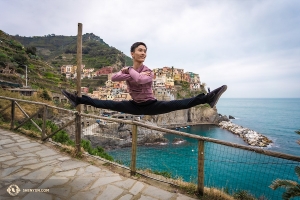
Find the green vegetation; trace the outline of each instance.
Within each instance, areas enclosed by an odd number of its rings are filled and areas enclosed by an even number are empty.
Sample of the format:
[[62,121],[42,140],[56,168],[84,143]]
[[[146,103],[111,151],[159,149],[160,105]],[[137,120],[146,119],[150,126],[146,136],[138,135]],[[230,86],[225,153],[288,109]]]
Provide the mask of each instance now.
[[[282,197],[284,200],[288,200],[291,198],[296,197],[300,197],[300,184],[294,181],[288,180],[276,179],[275,182],[274,180],[270,186],[273,190],[276,190],[278,188],[284,188],[287,190],[283,193]],[[300,166],[296,166],[295,168],[295,172],[299,180],[300,178]]]
[[202,84],[199,90],[194,90],[196,91],[190,90],[190,84],[189,82],[181,81],[175,81],[175,87],[177,88],[176,99],[179,99],[190,98],[202,93],[206,94],[208,92],[205,89],[205,83]]
[[45,62],[41,60],[37,53],[37,49],[34,45],[29,45],[25,48],[21,43],[13,39],[13,37],[7,34],[0,30],[0,70],[7,67],[11,70],[11,73],[0,73],[0,79],[9,82],[20,85],[20,86],[25,85],[26,80],[25,79],[26,68],[25,65],[27,65],[28,79],[28,85],[35,89],[47,89],[48,91],[60,93],[61,88],[75,88],[71,81],[67,80],[60,73],[60,69],[59,71],[51,66]]
[[98,146],[97,148],[93,148],[91,145],[90,141],[86,140],[81,140],[81,145],[88,153],[92,155],[99,156],[106,159],[106,160],[113,161],[113,157],[106,153],[103,148]]
[[[20,42],[26,46],[26,51],[32,55],[36,55],[44,59],[49,63],[53,64],[57,69],[63,65],[67,65],[69,64],[76,65],[77,41],[77,36],[66,36],[51,34],[43,36],[26,37],[18,36],[14,36],[14,39]],[[88,68],[92,68],[99,69],[105,66],[116,66],[118,69],[125,65],[132,65],[132,60],[127,56],[115,48],[110,46],[104,42],[101,38],[97,36],[92,33],[87,33],[83,35],[82,44],[83,45],[82,52],[83,54],[82,59],[82,63]]]
[[[86,140],[82,139],[84,140],[81,140],[81,145],[85,151],[92,155],[99,156],[103,158],[108,160],[113,161],[113,157],[106,153],[104,149],[101,147],[93,148],[91,145],[90,141]],[[62,130],[52,136],[53,141],[58,142],[62,144],[68,145],[74,147],[75,145],[74,141],[70,139],[70,138],[66,131]],[[51,133],[58,130],[60,128],[48,119],[46,122],[46,128],[48,133]],[[31,122],[27,122],[22,126],[24,129],[36,132],[39,132],[37,128]],[[41,128],[42,124],[42,120],[38,119],[35,119],[36,124],[40,126]]]
[[240,190],[236,192],[233,194],[234,199],[241,200],[255,200],[257,199],[253,196],[247,191],[243,190]]

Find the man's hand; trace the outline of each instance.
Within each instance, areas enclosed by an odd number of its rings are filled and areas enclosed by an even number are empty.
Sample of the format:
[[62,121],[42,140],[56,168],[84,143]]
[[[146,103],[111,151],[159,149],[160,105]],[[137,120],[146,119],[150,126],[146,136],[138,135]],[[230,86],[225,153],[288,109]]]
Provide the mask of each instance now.
[[121,70],[123,74],[129,74],[129,67],[123,67]]
[[150,71],[147,71],[139,73],[143,75],[150,76],[151,74],[151,72]]

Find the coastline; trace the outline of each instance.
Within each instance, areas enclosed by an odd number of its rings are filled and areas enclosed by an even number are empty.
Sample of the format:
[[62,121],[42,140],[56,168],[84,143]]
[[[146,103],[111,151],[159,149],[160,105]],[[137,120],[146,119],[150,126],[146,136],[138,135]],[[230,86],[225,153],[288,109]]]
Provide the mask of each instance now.
[[267,146],[273,143],[270,139],[263,135],[253,130],[235,124],[230,121],[222,121],[218,123],[203,122],[199,123],[191,122],[176,124],[161,125],[161,127],[165,128],[172,129],[180,127],[192,126],[203,125],[214,125],[219,127],[223,129],[225,129],[234,134],[237,135],[245,141],[248,145],[262,147],[269,147]]
[[272,143],[273,143],[272,140],[271,140],[265,136],[255,131],[235,124],[230,121],[223,121],[218,124],[219,127],[227,130],[231,132],[236,135],[237,135],[241,138],[247,143],[252,146],[265,147],[266,147]]

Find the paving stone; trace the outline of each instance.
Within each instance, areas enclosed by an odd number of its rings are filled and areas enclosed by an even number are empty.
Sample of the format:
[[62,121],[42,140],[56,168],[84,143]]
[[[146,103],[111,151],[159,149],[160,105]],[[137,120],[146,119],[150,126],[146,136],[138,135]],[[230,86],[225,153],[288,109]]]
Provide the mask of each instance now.
[[18,143],[29,141],[31,141],[31,140],[24,137],[23,138],[18,140]]
[[68,157],[60,157],[62,158],[58,158],[57,160],[62,161],[70,160],[72,158]]
[[22,200],[39,200],[37,199],[42,200],[52,200],[52,196],[46,193],[36,192],[32,193],[30,193],[23,198]]
[[174,194],[171,193],[163,190],[156,187],[150,186],[148,186],[142,193],[148,196],[152,196],[158,199],[167,200],[167,199],[171,199]]
[[35,142],[31,142],[31,143],[19,145],[22,149],[24,149],[32,147],[40,146],[41,144]]
[[19,141],[13,144],[18,145],[23,145],[31,143],[31,141],[29,140],[22,140],[24,141]]
[[62,176],[65,177],[63,176],[72,177],[76,174],[77,170],[70,170],[68,171],[60,172],[56,173],[56,176]]
[[115,185],[122,188],[129,189],[132,187],[132,186],[136,181],[132,179],[128,178],[130,179],[126,179],[126,180],[113,183]]
[[22,158],[18,158],[8,161],[4,162],[8,165],[14,165],[16,163],[20,162],[26,158],[20,157]]
[[138,181],[139,182],[136,182],[132,188],[131,188],[129,192],[133,194],[134,195],[138,194],[144,187],[144,184]]
[[10,167],[9,165],[3,164],[2,163],[1,168],[3,168],[4,169]]
[[40,162],[37,158],[33,158],[33,159],[26,160],[18,163],[17,166],[20,166],[18,165],[23,166],[33,164],[39,163]]
[[[72,188],[73,193],[74,191],[81,190],[85,188],[89,185],[96,180],[96,177],[90,177],[87,176],[83,177],[78,177],[73,180],[73,181],[69,184]],[[91,189],[93,189],[92,187]]]
[[80,192],[70,198],[71,199],[85,199],[87,200],[96,198],[99,194],[100,193],[105,189],[101,187],[98,188],[95,188],[91,190],[83,191]]
[[115,186],[111,185],[108,185],[106,189],[97,197],[97,200],[104,200],[102,199],[108,200],[112,200],[114,199],[123,193],[124,190]]
[[85,174],[89,173],[94,174],[92,173],[96,173],[100,171],[101,171],[101,169],[97,167],[90,165],[91,166],[87,166],[85,169]]
[[62,185],[68,182],[69,180],[69,178],[56,176],[51,176],[51,177],[47,179],[44,183],[41,183],[43,184],[39,186],[39,188],[44,189],[48,189],[52,188],[56,186]]
[[57,152],[54,151],[50,149],[46,149],[48,150],[44,150],[36,152],[36,154],[37,154],[42,157],[53,156],[53,155],[57,155]]
[[30,173],[32,171],[25,169],[20,171],[19,171],[6,177],[5,176],[5,180],[15,180],[20,179],[24,176]]
[[16,166],[18,167],[12,167],[1,170],[2,172],[1,171],[1,176],[0,177],[2,177],[2,178],[9,175],[17,170],[21,168],[21,166]]
[[13,133],[8,131],[4,129],[0,129],[1,135],[12,135]]
[[36,182],[40,183],[52,172],[52,168],[51,166],[48,166],[44,167],[35,171],[34,171],[23,177],[23,179],[28,179],[32,181],[32,182]]
[[1,138],[0,143],[0,145],[4,145],[14,143],[16,142],[11,139],[6,139],[2,140]]
[[141,195],[142,196],[138,199],[141,200],[159,200],[157,199],[152,197]]
[[181,194],[178,194],[177,198],[175,199],[178,200],[198,200]]
[[[1,145],[5,148],[13,147],[18,145],[18,143],[11,143],[12,144],[9,144]],[[26,144],[24,143],[19,143],[20,144]]]
[[127,194],[123,196],[118,200],[131,200],[133,196],[134,195],[128,194]]
[[97,180],[92,186],[91,189],[92,189],[96,187],[97,187],[111,183],[115,182],[116,181],[123,180],[119,177],[121,176],[116,176],[112,177],[102,177]]
[[81,176],[84,172],[84,168],[80,168],[77,172],[76,174],[77,176]]
[[42,161],[56,160],[57,160],[59,159],[56,159],[61,157],[62,156],[58,154],[56,155],[46,157],[39,159]]
[[8,156],[0,157],[0,162],[2,162],[13,159],[16,157],[9,155],[11,156]]
[[37,155],[32,153],[29,153],[22,155],[22,157],[36,157]]
[[17,155],[21,155],[26,154],[31,152],[35,152],[41,150],[42,148],[42,146],[36,146],[38,147],[28,148],[26,150],[22,149],[23,150],[19,149],[19,151],[15,151],[14,154]]
[[68,160],[63,162],[62,161],[61,168],[64,171],[77,168],[82,167],[84,167],[90,164],[79,161]]
[[0,150],[3,149],[1,144],[0,146]]
[[0,153],[1,157],[13,155],[12,153],[14,152],[8,152],[10,153],[5,153],[1,154]]
[[21,151],[21,149],[17,147],[11,147],[9,148],[4,148],[0,150],[0,155],[11,152],[15,152],[13,153],[20,151]]
[[35,164],[29,165],[24,166],[24,168],[35,169],[48,165],[48,166],[52,164],[56,163],[59,161],[51,160],[53,161],[40,162]]
[[[11,139],[11,136],[7,135],[3,135],[1,134],[0,136],[0,140],[9,139]],[[0,131],[1,131],[1,130],[0,129]]]
[[57,188],[50,188],[49,192],[53,194],[55,194],[63,197],[63,199],[67,199],[68,198],[65,198],[69,196],[71,191],[71,187],[67,185],[65,185],[65,186]]

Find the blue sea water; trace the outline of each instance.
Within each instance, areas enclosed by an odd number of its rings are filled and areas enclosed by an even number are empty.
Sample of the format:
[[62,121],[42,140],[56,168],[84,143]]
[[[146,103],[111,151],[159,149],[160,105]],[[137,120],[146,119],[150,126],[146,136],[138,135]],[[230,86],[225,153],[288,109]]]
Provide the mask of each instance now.
[[[225,188],[232,192],[240,190],[246,190],[257,197],[265,196],[269,199],[281,199],[283,189],[273,191],[268,186],[277,178],[298,181],[293,168],[300,163],[271,157],[226,146],[205,142],[205,186],[212,187]],[[233,123],[252,129],[270,138],[274,143],[265,149],[273,151],[300,156],[300,146],[296,142],[300,137],[294,131],[300,129],[300,99],[231,99],[221,98],[217,105],[218,113],[225,115],[231,115],[235,117]],[[171,172],[173,177],[181,177],[186,181],[197,182],[197,166],[198,144],[196,140],[188,138],[182,138],[187,141],[180,145],[176,145],[172,144],[173,139],[179,137],[167,133],[165,137],[171,142],[163,146],[138,146],[137,168],[149,168],[152,170]],[[211,125],[200,125],[180,130],[189,133],[217,139],[240,144],[247,145],[242,139],[227,131]],[[130,148],[125,148],[108,152],[116,159],[121,161],[126,165],[130,166]]]

